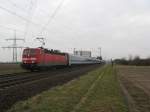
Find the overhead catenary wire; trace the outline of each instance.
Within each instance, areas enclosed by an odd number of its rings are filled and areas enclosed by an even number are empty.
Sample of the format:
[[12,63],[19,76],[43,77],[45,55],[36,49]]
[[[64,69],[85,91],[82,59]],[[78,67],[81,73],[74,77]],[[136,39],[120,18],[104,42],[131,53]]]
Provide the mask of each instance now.
[[21,7],[15,3],[11,0],[7,0],[7,2],[8,2],[13,6],[27,13],[31,10],[26,10],[26,9]]
[[[33,0],[30,1],[31,6],[29,7],[29,11],[26,10],[25,8],[23,8],[18,5],[11,0],[6,0],[15,7],[22,10],[22,11],[25,11],[26,13],[30,13],[29,17],[30,19],[29,20],[31,20],[32,18],[31,16],[33,15],[31,13],[35,11],[32,11],[32,10],[36,9],[36,6],[37,6],[37,0],[34,0],[35,2],[33,3]],[[61,7],[62,3],[65,1],[63,0],[60,3],[57,8],[55,9],[54,13],[52,15],[50,15],[51,17],[50,19],[52,19],[55,15],[57,13],[58,9]],[[26,27],[28,27],[29,24],[29,22],[26,22],[27,24],[26,24]],[[41,9],[40,10],[42,13],[47,13],[44,11],[43,10],[41,11]],[[44,26],[43,27],[45,30],[46,28],[44,28]],[[25,33],[25,36],[26,36],[26,33]],[[35,8],[33,9],[33,8]],[[29,11],[31,11],[29,12]],[[27,30],[27,28],[26,29]],[[35,6],[35,7],[34,7]]]
[[[17,17],[25,21],[27,21],[31,22],[30,20],[29,20],[26,18],[18,14],[17,13],[10,10],[4,7],[0,6],[0,10],[1,9]],[[33,24],[36,24],[34,23],[32,22]]]
[[[37,4],[37,0],[34,0],[36,2],[34,3],[33,4],[33,0],[31,0],[30,3],[30,5],[27,11],[26,9],[21,7],[15,3],[11,0],[7,0],[7,2],[8,2],[13,6],[18,9],[22,10],[24,12],[28,13],[28,17],[30,21],[32,20],[32,16],[34,11],[32,10],[34,9],[36,9]],[[29,21],[26,21],[25,26],[24,36],[24,40],[25,40],[28,33],[28,30],[30,23]],[[34,7],[35,5],[35,8]]]
[[[28,16],[29,16],[29,19],[32,20],[33,14],[37,6],[37,0],[35,0],[34,4],[32,0],[31,0],[29,10],[31,11]],[[25,28],[24,39],[24,41],[28,33],[29,25],[30,27],[30,22],[26,22]]]
[[[49,18],[46,24],[45,25],[39,24],[34,22],[30,19],[18,14],[17,13],[10,10],[4,7],[0,6],[0,10],[1,9],[13,15],[18,17],[24,21],[29,24],[31,24],[42,27],[41,34],[42,32],[42,31],[47,30],[48,31],[52,31],[46,27],[49,25],[49,24],[53,19],[61,8],[64,2],[64,0],[61,0],[61,1],[57,7],[54,12]],[[74,32],[72,29],[73,28],[70,29],[69,27],[69,31],[70,30]]]
[[15,31],[20,32],[24,33],[24,31],[17,29],[8,27],[1,25],[0,26],[2,28],[4,28],[12,31],[17,30]]
[[[15,3],[11,0],[7,0],[7,2],[8,2],[13,6],[18,9],[22,10],[23,12],[28,13],[32,10],[28,9],[30,10],[26,10],[26,9],[21,7]],[[39,11],[43,13],[47,13],[47,12],[41,9]],[[36,7],[37,3],[38,0],[34,0],[36,2],[31,5],[33,5],[34,4]],[[30,1],[30,5],[32,1],[33,2],[33,0],[32,0]]]
[[[16,16],[25,21],[29,24],[30,24],[30,23],[35,25],[38,26],[42,27],[41,34],[42,32],[42,31],[46,30],[49,31],[51,30],[47,28],[47,26],[53,19],[56,15],[57,13],[60,9],[64,2],[64,0],[61,0],[61,1],[57,7],[52,15],[50,15],[50,17],[46,24],[44,26],[41,24],[36,23],[34,22],[30,19],[28,19],[22,16],[17,14],[17,13],[10,10],[1,6],[0,5],[0,9],[2,9],[7,12],[15,16]],[[17,5],[13,5],[16,7],[16,6],[19,7]],[[69,28],[69,30],[73,30],[71,29]],[[13,2],[10,0],[9,0],[9,1]],[[15,4],[15,3],[14,2],[14,4]],[[36,2],[36,4],[37,4],[37,3]],[[35,4],[35,6],[36,6],[36,5]],[[68,29],[68,28],[67,27],[67,29]],[[18,30],[17,29],[17,31],[18,31]]]
[[[27,18],[20,15],[15,12],[12,11],[8,9],[1,6],[0,5],[0,9],[1,9],[11,14],[12,15],[13,15],[23,20],[24,21],[25,21],[37,26],[43,27],[43,25],[38,23],[36,23],[28,19]],[[46,28],[44,29],[48,30],[50,29]]]
[[42,28],[40,33],[42,33],[44,30],[45,32],[45,30],[50,23],[54,18],[58,12],[61,8],[65,0],[61,0],[59,4],[56,8],[52,14],[52,16],[51,14],[47,22]]

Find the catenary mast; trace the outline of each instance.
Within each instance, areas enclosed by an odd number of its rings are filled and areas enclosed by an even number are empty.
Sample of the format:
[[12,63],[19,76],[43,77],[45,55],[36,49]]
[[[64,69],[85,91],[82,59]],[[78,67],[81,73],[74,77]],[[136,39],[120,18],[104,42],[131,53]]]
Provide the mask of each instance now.
[[14,38],[9,38],[5,40],[9,41],[13,41],[13,42],[12,46],[1,47],[4,48],[13,49],[13,62],[17,62],[17,49],[21,49],[25,47],[21,46],[19,46],[17,45],[17,41],[24,41],[24,39],[22,38],[17,38],[16,35],[16,30],[14,30]]

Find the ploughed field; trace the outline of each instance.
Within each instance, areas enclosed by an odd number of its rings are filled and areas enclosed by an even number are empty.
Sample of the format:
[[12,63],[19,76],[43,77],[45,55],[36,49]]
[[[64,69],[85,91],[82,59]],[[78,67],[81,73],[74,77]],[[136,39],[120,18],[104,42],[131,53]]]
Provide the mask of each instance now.
[[150,112],[150,67],[146,67],[142,66],[143,67],[133,66],[117,66],[118,73],[120,77],[123,87],[125,90],[126,91],[125,94],[127,98],[129,104],[130,110],[132,112]]
[[100,66],[101,65],[85,65],[87,66],[82,66],[70,67],[58,69],[53,69],[48,71],[38,72],[21,73],[18,75],[12,74],[13,76],[10,74],[5,77],[4,76],[4,75],[0,77],[0,112],[6,111],[8,109],[14,104],[18,101],[27,99],[28,98],[37,94],[41,93],[41,92],[46,90],[57,85],[60,85],[73,79],[85,74],[86,73]]

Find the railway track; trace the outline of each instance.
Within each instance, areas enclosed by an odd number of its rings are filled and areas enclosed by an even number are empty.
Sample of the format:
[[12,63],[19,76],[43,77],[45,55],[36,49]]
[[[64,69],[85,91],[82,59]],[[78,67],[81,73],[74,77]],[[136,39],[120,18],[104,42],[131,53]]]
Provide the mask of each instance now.
[[13,86],[13,82],[19,80],[24,77],[26,77],[27,74],[29,74],[29,72],[25,72],[21,73],[17,73],[9,74],[0,75],[0,89],[3,89],[8,86],[12,84]]
[[0,75],[0,79],[7,77],[11,77],[9,76],[13,77],[17,76],[21,74],[27,73],[31,73],[29,72],[18,72],[20,73],[15,73],[3,74]]
[[[64,69],[59,69],[59,71],[57,71],[54,69],[50,70],[52,71],[48,71],[40,72],[42,71],[38,72],[26,72],[18,73],[8,74],[0,75],[0,90],[1,90],[17,85],[30,82],[30,81],[34,81],[44,78],[52,77],[55,73],[55,75],[61,72],[63,72],[67,70],[71,72],[73,69],[76,69],[74,68],[66,68]],[[48,72],[51,74],[50,76],[48,73]]]

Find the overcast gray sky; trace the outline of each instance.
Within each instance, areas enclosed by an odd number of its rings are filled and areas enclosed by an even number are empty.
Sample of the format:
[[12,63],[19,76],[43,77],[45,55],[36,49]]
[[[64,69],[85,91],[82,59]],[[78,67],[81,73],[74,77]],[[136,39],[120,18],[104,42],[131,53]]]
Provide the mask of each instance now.
[[[128,55],[139,55],[142,57],[150,57],[150,36],[150,0],[0,0],[0,46],[9,46],[13,43],[10,41],[5,41],[5,39],[14,37],[14,31],[16,28],[18,38],[25,38],[26,42],[18,42],[18,46],[23,46],[36,47],[41,46],[39,42],[34,39],[38,36],[46,38],[46,47],[48,48],[59,49],[63,51],[72,52],[73,48],[85,50],[92,50],[94,56],[98,55],[98,47],[102,47],[102,54],[106,59],[113,58],[128,57]],[[12,50],[4,49],[0,48],[0,61],[12,61]],[[18,56],[22,55],[19,49]],[[56,9],[58,9],[56,15],[54,13]]]

